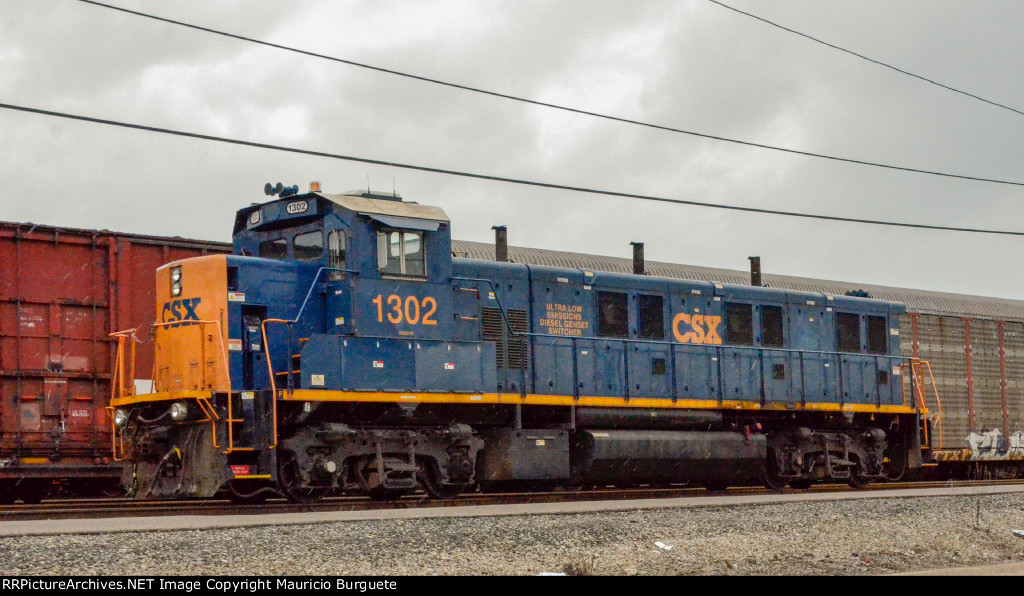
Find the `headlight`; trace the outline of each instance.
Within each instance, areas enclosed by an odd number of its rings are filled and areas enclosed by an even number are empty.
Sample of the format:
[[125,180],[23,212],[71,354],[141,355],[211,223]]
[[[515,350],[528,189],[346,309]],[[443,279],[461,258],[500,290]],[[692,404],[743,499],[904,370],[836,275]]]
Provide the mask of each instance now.
[[183,402],[175,402],[170,409],[170,417],[176,422],[184,421],[188,416],[188,406]]
[[124,428],[129,420],[129,416],[128,413],[121,409],[117,409],[114,414],[113,420],[116,427],[119,428]]
[[171,291],[173,296],[179,296],[182,292],[182,288],[181,284],[182,280],[182,268],[178,266],[171,269]]

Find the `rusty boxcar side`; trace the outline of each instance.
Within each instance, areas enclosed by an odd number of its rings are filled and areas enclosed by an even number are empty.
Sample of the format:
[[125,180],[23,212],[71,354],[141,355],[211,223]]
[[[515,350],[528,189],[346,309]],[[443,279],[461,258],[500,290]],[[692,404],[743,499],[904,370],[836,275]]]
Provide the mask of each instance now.
[[116,347],[110,332],[138,326],[142,342],[137,345],[136,378],[151,378],[152,346],[147,332],[155,318],[153,271],[168,261],[207,254],[230,252],[230,244],[25,224],[0,222],[0,502],[18,499],[33,501],[43,497],[57,480],[79,493],[95,492],[107,485],[115,486],[122,468],[110,459],[110,426],[106,412]]

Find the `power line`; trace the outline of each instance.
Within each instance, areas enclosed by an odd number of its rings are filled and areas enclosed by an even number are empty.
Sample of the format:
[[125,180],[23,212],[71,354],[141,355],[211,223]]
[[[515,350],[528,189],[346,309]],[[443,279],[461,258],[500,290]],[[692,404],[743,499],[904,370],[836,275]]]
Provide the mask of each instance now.
[[770,25],[805,38],[834,49],[854,56],[900,73],[940,87],[1016,113],[1024,116],[1023,111],[983,98],[979,96],[938,82],[934,80],[910,72],[822,40],[771,21],[767,19],[725,4],[717,0],[707,0],[727,9],[763,22]]
[[0,108],[17,111],[177,136],[291,153],[440,174],[552,189],[616,197],[754,213],[853,223],[934,230],[1018,236],[1024,236],[1024,232],[1014,231],[942,226],[833,216],[710,203],[558,184],[474,173],[331,153],[202,134],[53,111],[10,104],[0,103]]
[[84,3],[187,28],[307,56],[415,80],[495,97],[597,118],[659,130],[752,147],[841,162],[908,172],[981,182],[1024,186],[1024,182],[1020,182],[928,170],[841,157],[746,141],[681,129],[570,107],[454,83],[316,53],[171,19],[90,0],[77,0]]

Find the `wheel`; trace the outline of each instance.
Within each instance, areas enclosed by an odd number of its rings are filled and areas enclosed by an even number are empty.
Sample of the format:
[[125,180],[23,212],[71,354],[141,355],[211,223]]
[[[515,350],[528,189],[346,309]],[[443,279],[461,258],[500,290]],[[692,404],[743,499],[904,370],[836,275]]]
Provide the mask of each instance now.
[[768,462],[761,468],[760,478],[764,487],[771,490],[779,491],[783,490],[789,486],[789,482],[788,479],[780,477],[774,469],[775,466]]
[[797,478],[799,479],[794,479],[789,482],[789,487],[800,490],[804,490],[808,489],[812,486],[813,482],[811,479],[805,478]]
[[849,486],[853,488],[859,489],[863,489],[867,487],[871,484],[871,480],[859,475],[854,471],[848,481]]
[[898,444],[888,451],[888,459],[884,465],[884,472],[887,480],[891,482],[896,482],[902,479],[907,471],[908,455],[907,451],[902,444]]
[[284,451],[278,455],[278,483],[281,493],[288,499],[294,502],[304,504],[311,504],[318,501],[329,492],[330,486],[316,487],[301,486],[297,457],[291,451]]
[[450,499],[455,497],[462,493],[469,485],[469,483],[443,484],[440,483],[440,474],[436,466],[431,462],[422,468],[419,475],[421,483],[426,491],[434,498],[440,500]]
[[229,481],[229,488],[226,495],[231,502],[238,505],[259,505],[264,503],[269,498],[272,489],[269,487],[256,485],[242,481],[234,480]]
[[848,483],[852,488],[861,489],[865,488],[871,484],[872,480],[863,476],[862,471],[862,466],[858,463],[851,469]]
[[125,491],[119,480],[114,480],[116,481],[104,482],[100,488],[100,496],[107,498],[123,498],[125,495]]

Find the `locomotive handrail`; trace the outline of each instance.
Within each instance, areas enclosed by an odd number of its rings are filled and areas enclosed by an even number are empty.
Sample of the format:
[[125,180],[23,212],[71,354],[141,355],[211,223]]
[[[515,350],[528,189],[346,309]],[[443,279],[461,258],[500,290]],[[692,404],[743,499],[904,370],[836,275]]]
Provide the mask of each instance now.
[[123,437],[114,423],[114,416],[115,406],[107,406],[104,409],[110,421],[111,427],[111,436],[112,458],[113,462],[119,462],[124,460],[124,458],[118,456],[118,441],[120,441],[121,448],[120,452],[124,454]]
[[[265,319],[261,321],[261,333],[266,354],[267,367],[272,393],[272,404],[274,436],[270,449],[277,448],[277,428],[278,424],[277,401],[277,388],[271,360],[270,348],[266,331],[266,323],[271,322],[292,325],[300,320],[322,273],[326,271],[334,271],[358,275],[359,271],[351,269],[322,267],[317,270],[299,310],[294,319]],[[291,391],[290,376],[289,377],[289,391]]]
[[272,366],[266,330],[266,324],[269,322],[292,324],[295,322],[282,319],[264,319],[261,323],[261,332],[266,354],[267,367],[271,386],[272,394],[273,434],[273,442],[268,449],[274,449],[277,445],[277,430],[278,424],[277,401],[277,391],[275,377]]
[[[138,340],[136,335],[137,327],[126,330],[110,333],[109,337],[117,337],[117,348],[115,357],[114,376],[111,381],[111,400],[134,394],[135,345]],[[124,454],[123,439],[114,423],[113,406],[104,407],[111,424],[111,435],[112,459],[116,462],[123,461],[123,457],[118,456],[118,443],[120,439],[121,453]],[[132,382],[131,388],[126,391],[124,367],[125,362],[124,343],[128,339],[131,345],[129,372]]]
[[[223,333],[219,320],[189,320],[187,321],[176,321],[154,322],[152,326],[154,329],[175,326],[179,326],[183,327],[196,325],[203,327],[206,325],[215,325],[217,332],[217,339],[225,369],[225,373],[227,377],[228,355],[223,339]],[[205,366],[201,374],[202,383],[204,387],[207,385],[206,380]],[[205,343],[201,340],[200,342],[205,355]],[[221,390],[211,384],[211,388],[217,391]],[[231,392],[230,379],[227,391]],[[155,374],[154,376],[154,389],[155,387]]]
[[599,341],[614,341],[628,343],[648,344],[672,346],[682,346],[712,349],[725,348],[763,352],[764,351],[808,354],[817,355],[844,355],[870,357],[884,357],[902,360],[912,360],[913,356],[906,356],[877,353],[868,353],[816,350],[801,350],[789,348],[762,347],[736,344],[705,344],[674,342],[666,340],[650,340],[616,337],[599,336],[595,337],[577,337],[553,335],[544,333],[526,332],[521,332],[514,335],[528,336],[555,339],[569,339]]
[[265,323],[269,322],[282,323],[290,325],[297,323],[300,319],[318,281],[321,274],[325,271],[333,271],[359,274],[357,270],[326,267],[320,267],[312,281],[298,312],[293,320],[276,318],[264,319],[261,323],[261,330],[263,342],[267,355],[267,366],[271,387],[276,399],[276,386],[275,377],[272,366],[268,341]]
[[[922,450],[932,450],[931,444],[930,419],[927,415],[927,409],[925,400],[926,392],[924,387],[923,370],[922,361],[914,357],[910,362],[901,364],[901,369],[908,370],[912,405],[925,414],[920,421],[921,426],[920,430],[922,434],[921,445]],[[904,406],[906,404],[906,381],[901,386]],[[939,396],[936,389],[936,398]],[[908,375],[904,375],[905,380]]]
[[[524,337],[527,333],[519,333],[512,329],[507,313],[498,296],[498,291],[491,280],[484,278],[452,277],[451,281],[466,281],[478,283],[485,283],[490,287],[508,333],[502,340],[506,348],[506,356],[508,352],[509,337]],[[526,393],[526,368],[525,363],[520,372],[520,397],[525,399]],[[521,428],[521,412],[520,407],[518,404],[515,418],[516,422],[516,428]],[[535,375],[532,379],[533,384],[536,384]],[[572,413],[573,419],[575,416],[574,409]],[[522,345],[522,339],[520,339],[520,345]],[[536,369],[532,369],[534,375]]]
[[[159,328],[174,326],[189,326],[198,325],[203,332],[200,337],[200,344],[202,351],[202,365],[200,375],[202,387],[207,388],[205,360],[205,343],[203,339],[206,325],[215,325],[217,341],[220,348],[225,374],[228,378],[227,396],[228,406],[228,419],[231,419],[231,397],[230,377],[228,371],[228,354],[224,344],[222,328],[219,320],[190,320],[186,322],[176,321],[155,322],[152,326],[154,331]],[[212,434],[212,444],[215,449],[221,449],[217,443],[216,422],[220,419],[213,407],[205,398],[196,397],[196,402],[207,418],[196,422],[201,423],[210,422]],[[217,391],[221,390],[214,383],[210,383],[212,390]],[[229,424],[229,452],[231,448],[230,422]],[[156,377],[154,373],[154,390],[156,387]],[[154,369],[156,360],[154,356]]]
[[[326,271],[331,271],[347,273],[358,275],[359,270],[327,267],[320,267],[311,282],[301,305],[294,319],[264,319],[264,322],[274,322],[287,324],[291,325],[296,323],[300,320],[318,282],[322,273]],[[271,386],[276,397],[276,384],[274,379],[274,375],[270,360],[269,347],[265,329],[265,325],[261,324],[261,329],[265,348],[267,352],[267,363]]]
[[321,274],[325,271],[333,271],[347,273],[351,273],[355,275],[359,274],[358,270],[324,267],[318,268],[318,270],[312,281],[304,299],[296,316],[293,321],[284,321],[287,322],[296,323],[300,319],[318,281]]
[[[136,335],[137,328],[111,333],[110,337],[118,337],[118,347],[115,363],[115,374],[112,384],[112,399],[135,395],[134,382],[135,342],[139,341]],[[227,355],[219,320],[196,320],[183,323],[179,321],[156,322],[151,325],[153,330],[174,325],[192,326],[197,325],[201,328],[211,324],[216,327],[218,344],[220,345],[224,366],[227,367]],[[216,436],[216,423],[219,417],[213,407],[206,398],[196,398],[197,403],[207,418],[196,422],[200,423],[211,422],[213,448],[219,449]],[[113,425],[112,406],[106,409],[111,418],[112,428],[112,456],[115,461],[123,461],[118,455],[118,440],[121,440],[121,454],[124,454],[123,439],[117,431],[116,425]],[[135,340],[132,344],[129,372],[129,376],[132,380],[132,386],[126,389],[125,384],[123,344],[129,338]],[[205,343],[201,335],[200,342],[202,352],[200,374],[200,383],[203,388],[207,388],[206,372]],[[229,414],[230,419],[230,385],[228,388]],[[154,357],[154,390],[156,389],[155,362]]]
[[494,299],[497,303],[502,316],[503,320],[510,335],[524,335],[513,330],[508,319],[506,311],[498,297],[498,292],[491,280],[483,278],[453,277],[452,276],[451,281],[466,281],[480,283],[486,283],[491,289],[491,291],[494,295]]
[[[842,367],[845,357],[860,357],[864,359],[872,359],[877,370],[888,370],[888,366],[884,369],[878,369],[879,360],[885,358],[900,363],[901,370],[915,359],[911,356],[883,354],[867,354],[850,352],[750,346],[727,344],[695,344],[676,342],[665,340],[651,340],[616,337],[585,337],[563,336],[532,332],[513,333],[529,340],[530,349],[534,347],[536,338],[544,338],[555,341],[570,341],[573,349],[573,371],[574,385],[573,394],[575,399],[579,398],[576,355],[578,342],[582,341],[622,343],[623,347],[625,399],[629,400],[630,392],[628,377],[629,363],[628,346],[637,344],[654,345],[667,347],[672,357],[672,394],[673,403],[677,398],[675,355],[678,347],[703,348],[714,351],[718,368],[716,376],[719,401],[724,399],[722,383],[721,359],[722,351],[726,348],[740,351],[757,352],[759,357],[761,386],[760,391],[761,403],[765,403],[767,396],[764,384],[764,369],[763,356],[766,351],[790,355],[798,355],[800,359],[800,373],[801,403],[806,405],[806,381],[803,368],[805,355],[814,355],[827,357],[838,365],[837,371],[841,393],[843,388]],[[875,387],[875,405],[882,406],[881,385]],[[846,402],[845,396],[841,395],[839,401],[840,405]],[[927,408],[922,404],[919,408],[927,412]]]
[[[136,335],[137,328],[130,329],[111,333],[107,336],[117,338],[117,347],[115,361],[114,377],[111,384],[111,399],[123,397],[127,395],[134,395],[134,376],[136,343],[140,341]],[[131,349],[129,363],[129,371],[128,375],[132,380],[132,386],[126,390],[125,385],[124,362],[124,353],[123,349],[125,340],[131,340]]]
[[942,411],[941,402],[931,367],[930,362],[926,361],[920,361],[923,367],[927,367],[928,377],[931,383],[936,401],[937,413],[934,417],[935,419],[933,423],[938,432],[939,438],[939,444],[938,449],[943,449],[944,443],[942,425]]

